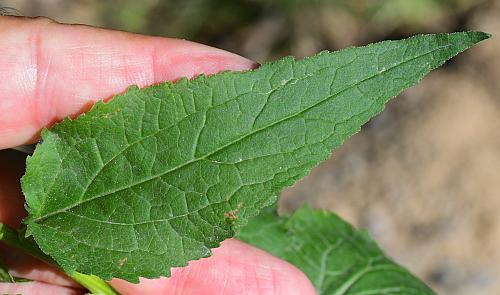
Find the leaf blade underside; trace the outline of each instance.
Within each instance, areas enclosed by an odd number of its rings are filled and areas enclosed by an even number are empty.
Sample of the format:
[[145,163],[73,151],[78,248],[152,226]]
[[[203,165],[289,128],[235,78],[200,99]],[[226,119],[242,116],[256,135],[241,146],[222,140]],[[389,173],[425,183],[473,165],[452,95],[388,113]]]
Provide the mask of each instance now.
[[322,295],[377,294],[384,294],[403,295],[407,294],[424,295],[435,295],[432,290],[406,270],[389,259],[369,236],[366,232],[356,230],[349,224],[333,213],[322,210],[314,210],[306,206],[294,212],[291,216],[278,216],[275,210],[267,210],[251,220],[236,237],[291,263],[304,272],[314,285],[318,293]]
[[357,132],[364,123],[383,110],[385,103],[403,90],[416,84],[426,74],[452,57],[489,36],[479,32],[421,35],[398,41],[387,41],[331,53],[326,52],[298,61],[288,58],[264,65],[258,70],[236,73],[227,72],[208,77],[201,76],[190,81],[183,79],[174,84],[166,83],[141,89],[135,87],[105,103],[99,102],[88,112],[74,120],[66,119],[51,129],[42,131],[43,142],[27,161],[27,171],[21,182],[30,217],[24,222],[42,250],[53,257],[67,273],[76,271],[108,279],[116,277],[136,282],[139,276],[151,278],[170,275],[170,267],[186,265],[188,261],[209,256],[211,248],[217,247],[221,241],[232,236],[248,219],[273,202],[279,192],[307,174],[311,168],[327,158],[345,139]]

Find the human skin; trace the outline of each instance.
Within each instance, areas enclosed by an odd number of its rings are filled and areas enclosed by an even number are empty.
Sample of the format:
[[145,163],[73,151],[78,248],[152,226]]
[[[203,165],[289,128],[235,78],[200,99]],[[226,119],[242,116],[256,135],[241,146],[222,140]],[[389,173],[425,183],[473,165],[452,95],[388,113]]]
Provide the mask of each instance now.
[[[234,54],[210,47],[182,40],[145,36],[78,25],[63,25],[44,18],[36,19],[0,16],[0,150],[36,142],[42,128],[49,127],[67,116],[75,116],[89,109],[96,100],[109,98],[114,94],[122,92],[130,85],[135,84],[141,87],[164,81],[174,81],[181,77],[192,77],[201,73],[212,74],[225,70],[245,70],[256,67],[255,63]],[[172,277],[152,280],[141,279],[139,284],[131,284],[121,280],[112,280],[111,284],[123,294],[292,294],[310,295],[315,293],[313,286],[304,274],[290,264],[242,242],[232,239],[223,242],[210,258],[190,262],[188,267],[172,269]],[[35,281],[28,283],[0,283],[0,294],[81,294],[85,292],[80,286],[56,269],[15,250],[2,245],[0,249],[0,257],[13,275],[28,278]],[[25,214],[19,180],[24,171],[23,158],[19,153],[0,151],[0,221],[17,228]]]

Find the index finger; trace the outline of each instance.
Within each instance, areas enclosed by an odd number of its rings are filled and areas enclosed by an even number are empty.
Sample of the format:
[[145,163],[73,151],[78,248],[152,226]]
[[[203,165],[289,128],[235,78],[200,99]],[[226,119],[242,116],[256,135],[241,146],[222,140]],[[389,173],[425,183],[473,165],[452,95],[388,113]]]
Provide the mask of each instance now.
[[255,63],[239,56],[225,51],[183,40],[146,36],[79,25],[67,25],[59,24],[47,19],[31,19],[16,17],[0,17],[0,99],[0,149],[12,147],[36,141],[42,128],[50,125],[67,116],[74,116],[88,109],[94,102],[125,90],[127,86],[135,84],[141,87],[168,80],[172,81],[182,77],[192,77],[200,73],[211,74],[226,70],[244,70],[254,67]]

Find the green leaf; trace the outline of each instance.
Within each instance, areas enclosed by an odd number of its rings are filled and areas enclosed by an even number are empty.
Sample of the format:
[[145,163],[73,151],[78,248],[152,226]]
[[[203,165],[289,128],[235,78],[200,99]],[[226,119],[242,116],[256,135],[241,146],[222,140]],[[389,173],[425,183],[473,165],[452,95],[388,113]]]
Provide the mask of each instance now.
[[348,295],[353,294],[403,294],[435,294],[429,288],[406,270],[389,259],[369,237],[367,233],[355,229],[335,214],[321,210],[313,210],[307,206],[298,210],[290,217],[286,216],[280,217],[274,212],[268,211],[251,220],[247,226],[238,234],[238,238],[273,254],[291,263],[303,271],[309,278],[320,294]]
[[460,52],[489,36],[485,33],[468,32],[450,34],[422,35],[399,41],[387,41],[332,53],[326,52],[298,61],[290,57],[264,65],[260,69],[238,73],[227,72],[209,77],[201,76],[192,80],[182,79],[176,83],[165,83],[140,90],[136,86],[106,103],[98,103],[87,113],[74,120],[66,119],[52,129],[42,131],[43,142],[27,161],[27,172],[21,181],[30,217],[24,222],[42,250],[52,256],[68,274],[76,271],[108,279],[116,277],[136,282],[139,276],[150,278],[169,275],[171,267],[186,265],[188,261],[209,256],[212,248],[231,236],[262,208],[274,202],[279,192],[307,174],[311,168],[329,157],[331,151],[356,132],[372,117],[382,111],[386,102],[406,88],[414,85],[426,74]]

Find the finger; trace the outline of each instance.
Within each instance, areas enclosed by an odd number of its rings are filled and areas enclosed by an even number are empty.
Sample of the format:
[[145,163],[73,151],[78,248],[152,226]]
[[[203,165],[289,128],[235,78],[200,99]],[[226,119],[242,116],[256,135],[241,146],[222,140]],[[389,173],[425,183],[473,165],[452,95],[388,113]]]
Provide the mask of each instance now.
[[50,294],[67,295],[75,295],[84,294],[84,291],[70,288],[47,284],[42,282],[25,282],[23,283],[0,283],[0,294],[19,294],[42,295]]
[[215,294],[219,295],[234,294],[266,294],[311,295],[316,294],[312,284],[305,275],[292,265],[263,251],[231,238],[223,242],[220,248],[214,249],[212,257],[190,262],[188,267],[173,269],[171,278],[162,278],[154,280],[142,279],[139,284],[132,284],[122,280],[114,279],[111,283],[117,291],[124,295],[133,294],[178,294],[186,295],[191,294],[204,295]]
[[[12,276],[16,277],[25,278],[31,280],[43,282],[54,285],[78,288],[83,288],[55,267],[51,266],[17,250],[4,245],[0,245],[0,250],[2,262]],[[4,294],[1,291],[0,294]]]
[[78,25],[62,25],[46,19],[31,19],[15,17],[0,17],[0,118],[0,149],[16,146],[35,141],[42,127],[48,126],[68,115],[73,116],[87,109],[98,99],[108,98],[112,95],[124,91],[129,85],[136,84],[142,87],[158,82],[177,79],[184,76],[191,77],[200,73],[212,74],[224,70],[243,70],[256,66],[253,62],[236,55],[218,49],[182,40],[145,36]]

